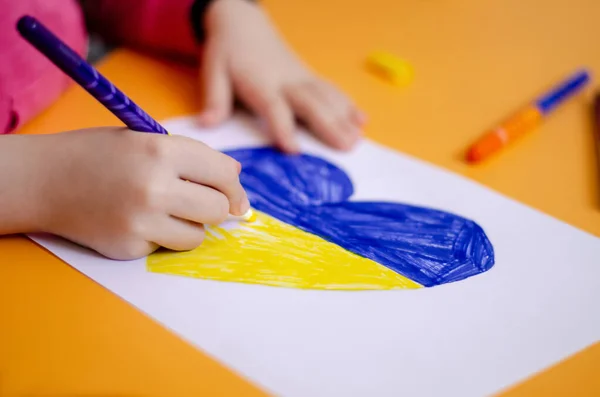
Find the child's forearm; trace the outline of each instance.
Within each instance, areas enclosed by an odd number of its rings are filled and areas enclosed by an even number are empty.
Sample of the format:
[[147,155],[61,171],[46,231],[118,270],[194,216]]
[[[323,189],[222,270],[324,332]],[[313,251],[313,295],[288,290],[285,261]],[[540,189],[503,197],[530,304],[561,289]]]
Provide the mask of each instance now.
[[0,137],[0,235],[19,233],[36,232],[40,224],[41,212],[44,200],[41,193],[46,166],[43,161],[43,152],[40,143],[46,138],[42,136],[9,135]]

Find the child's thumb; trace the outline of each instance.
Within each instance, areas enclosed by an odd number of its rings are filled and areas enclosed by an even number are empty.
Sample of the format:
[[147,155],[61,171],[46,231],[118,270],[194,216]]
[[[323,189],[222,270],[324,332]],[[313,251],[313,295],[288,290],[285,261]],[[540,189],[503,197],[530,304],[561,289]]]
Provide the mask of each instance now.
[[227,69],[224,57],[213,48],[216,46],[212,46],[207,49],[201,70],[201,83],[203,91],[204,104],[203,109],[199,117],[200,124],[207,126],[213,126],[222,122],[230,115],[232,109],[233,101],[232,84]]

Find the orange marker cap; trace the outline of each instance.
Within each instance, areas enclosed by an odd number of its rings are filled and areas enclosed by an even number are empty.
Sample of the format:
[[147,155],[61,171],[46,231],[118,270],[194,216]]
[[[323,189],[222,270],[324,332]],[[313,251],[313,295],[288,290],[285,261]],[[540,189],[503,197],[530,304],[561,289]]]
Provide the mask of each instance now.
[[495,152],[501,149],[505,144],[496,131],[491,132],[486,134],[472,146],[469,150],[467,154],[467,161],[472,163],[480,161],[488,157]]
[[518,139],[519,137],[532,130],[539,124],[542,118],[542,114],[537,108],[530,106],[517,113],[512,117],[507,120],[494,130],[488,132],[475,143],[469,150],[466,157],[468,162],[475,163],[485,159],[505,146]]

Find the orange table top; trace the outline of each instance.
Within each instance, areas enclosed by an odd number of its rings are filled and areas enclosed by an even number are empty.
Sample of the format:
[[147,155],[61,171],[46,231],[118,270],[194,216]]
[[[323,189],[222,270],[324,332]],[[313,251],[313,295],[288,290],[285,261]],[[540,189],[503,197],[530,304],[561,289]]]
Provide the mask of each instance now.
[[[343,88],[367,111],[370,121],[366,131],[369,138],[475,179],[489,187],[600,237],[600,180],[591,126],[589,94],[561,106],[539,129],[485,165],[470,168],[461,159],[462,152],[480,133],[580,66],[587,66],[594,72],[600,71],[600,56],[595,39],[600,33],[600,2],[593,0],[545,0],[525,2],[518,0],[453,0],[442,2],[382,0],[361,1],[333,0],[315,2],[266,0],[264,4],[287,39],[313,68]],[[262,395],[261,391],[143,314],[23,237],[0,237],[0,396],[147,396]],[[158,120],[195,112],[196,94],[193,70],[126,51],[117,51],[104,62],[100,70]],[[600,395],[600,344],[596,344],[501,394],[507,396]],[[117,120],[79,88],[74,86],[61,100],[20,132],[43,133],[100,125],[119,125]],[[394,88],[365,72],[364,59],[370,52],[380,49],[395,53],[413,63],[417,79],[405,89]]]

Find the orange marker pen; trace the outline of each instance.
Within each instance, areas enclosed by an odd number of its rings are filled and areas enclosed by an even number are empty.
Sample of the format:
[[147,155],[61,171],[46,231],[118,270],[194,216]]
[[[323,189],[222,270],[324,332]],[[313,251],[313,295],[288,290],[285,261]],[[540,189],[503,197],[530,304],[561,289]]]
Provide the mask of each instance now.
[[573,76],[558,86],[553,89],[547,94],[539,98],[533,103],[506,120],[499,126],[485,134],[469,148],[466,158],[469,163],[475,163],[483,161],[526,133],[536,128],[549,113],[568,98],[571,97],[581,89],[590,79],[588,72],[584,70],[578,72]]

